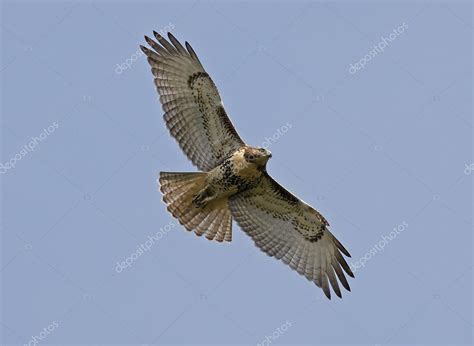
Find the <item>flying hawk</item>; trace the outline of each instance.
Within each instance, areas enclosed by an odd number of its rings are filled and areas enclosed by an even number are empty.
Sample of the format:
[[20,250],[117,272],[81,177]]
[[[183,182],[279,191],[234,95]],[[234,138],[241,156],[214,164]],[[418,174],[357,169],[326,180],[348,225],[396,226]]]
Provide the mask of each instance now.
[[164,119],[170,132],[189,159],[202,172],[188,173],[160,172],[159,183],[168,211],[189,231],[194,231],[198,236],[205,235],[208,240],[232,241],[232,218],[248,234],[262,251],[282,261],[322,289],[327,297],[331,298],[330,283],[337,296],[342,297],[337,278],[344,287],[351,291],[343,270],[350,276],[355,277],[342,254],[350,257],[349,253],[328,229],[329,224],[320,213],[285,189],[267,173],[266,164],[272,155],[268,150],[249,146],[242,140],[228,117],[216,87],[188,42],[184,46],[169,32],[169,41],[154,31],[157,42],[145,35],[145,39],[151,49],[140,46],[147,57],[164,112]]

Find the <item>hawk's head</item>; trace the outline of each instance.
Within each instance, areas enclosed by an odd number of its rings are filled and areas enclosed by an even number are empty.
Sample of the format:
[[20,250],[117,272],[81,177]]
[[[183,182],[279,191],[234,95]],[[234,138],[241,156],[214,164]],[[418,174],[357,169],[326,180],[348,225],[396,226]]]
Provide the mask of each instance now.
[[271,152],[268,150],[264,148],[258,148],[246,147],[244,153],[244,157],[247,162],[252,163],[253,163],[258,166],[263,167],[265,166],[267,162],[272,156]]

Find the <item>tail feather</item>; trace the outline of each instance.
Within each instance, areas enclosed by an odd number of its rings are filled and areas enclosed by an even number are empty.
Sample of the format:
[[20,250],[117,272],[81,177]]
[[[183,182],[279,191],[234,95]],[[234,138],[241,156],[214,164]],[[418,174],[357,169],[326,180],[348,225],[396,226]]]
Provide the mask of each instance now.
[[222,199],[217,201],[213,201],[203,207],[199,207],[192,202],[194,198],[206,185],[206,179],[207,173],[203,172],[191,173],[182,173],[160,172],[160,189],[163,194],[163,200],[167,205],[168,211],[189,231],[193,230],[199,236],[205,234],[207,239],[213,240],[214,239],[220,242],[224,241],[231,241],[232,237],[232,220],[227,199]]
[[210,213],[206,215],[205,219],[197,226],[195,231],[198,236],[200,236],[204,234],[209,228],[216,216],[219,210],[217,209],[215,209],[210,212]]
[[220,209],[209,227],[208,231],[206,234],[206,238],[211,240],[215,238],[217,239],[215,240],[222,241],[223,239],[224,238],[218,235],[218,231],[221,225],[224,221],[226,210],[224,209]]
[[[217,232],[217,238],[222,240],[229,241],[229,243],[232,239],[232,234],[231,232],[227,232],[227,230],[231,228],[231,217],[225,217],[219,228]],[[230,211],[226,211],[230,214],[228,215],[231,216]]]

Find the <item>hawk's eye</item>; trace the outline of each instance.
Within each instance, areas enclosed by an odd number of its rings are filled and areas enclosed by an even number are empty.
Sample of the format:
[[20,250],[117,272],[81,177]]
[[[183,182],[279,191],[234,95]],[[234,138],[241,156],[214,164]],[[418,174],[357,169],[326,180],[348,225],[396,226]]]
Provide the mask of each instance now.
[[259,151],[263,153],[267,151],[263,148],[260,148]]
[[250,161],[254,160],[254,156],[253,155],[249,155],[248,157]]

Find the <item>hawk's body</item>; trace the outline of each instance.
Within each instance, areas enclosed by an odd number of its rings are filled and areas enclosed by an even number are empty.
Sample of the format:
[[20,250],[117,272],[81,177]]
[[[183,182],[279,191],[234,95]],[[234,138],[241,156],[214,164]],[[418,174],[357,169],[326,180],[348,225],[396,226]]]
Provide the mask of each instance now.
[[352,272],[342,255],[350,256],[347,251],[328,229],[329,224],[319,212],[286,190],[267,174],[266,165],[272,153],[262,148],[253,148],[245,144],[238,134],[227,115],[215,85],[202,66],[195,52],[186,41],[185,49],[173,35],[168,34],[170,42],[155,32],[155,36],[159,43],[145,36],[146,40],[153,50],[141,47],[148,58],[165,113],[164,118],[168,128],[186,155],[203,172],[189,173],[177,173],[161,172],[159,181],[168,209],[186,229],[209,239],[232,241],[232,218],[236,221],[262,251],[282,261],[323,289],[325,294],[330,298],[329,282],[340,298],[341,294],[337,278],[346,289],[350,290],[343,271],[353,277]]
[[[208,191],[214,200],[215,199],[232,196],[237,193],[243,191],[256,184],[262,175],[264,166],[256,163],[247,161],[245,157],[245,153],[254,150],[253,148],[243,148],[236,151],[233,155],[226,159],[220,164],[209,172],[207,177]],[[266,162],[266,156],[263,156],[263,162]],[[267,155],[268,151],[264,151],[263,154]]]

